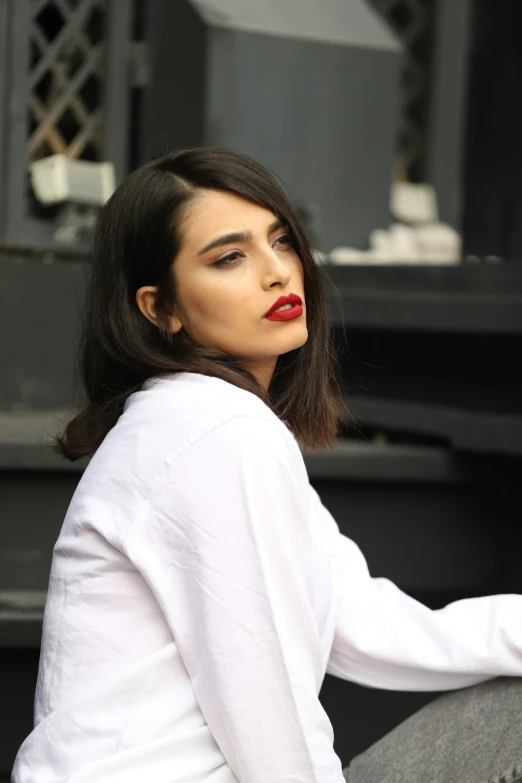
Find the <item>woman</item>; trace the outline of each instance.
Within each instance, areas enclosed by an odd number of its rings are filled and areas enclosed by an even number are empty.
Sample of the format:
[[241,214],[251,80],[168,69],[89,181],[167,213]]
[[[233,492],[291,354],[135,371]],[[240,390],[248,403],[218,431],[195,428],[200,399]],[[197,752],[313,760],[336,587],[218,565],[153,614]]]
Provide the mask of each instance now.
[[[335,383],[326,307],[311,249],[291,206],[269,173],[248,157],[222,149],[204,147],[154,159],[129,176],[104,207],[97,227],[82,347],[82,371],[87,403],[68,426],[58,446],[69,460],[94,454],[76,490],[55,548],[46,608],[35,710],[35,728],[17,754],[14,783],[341,783],[344,774],[333,748],[332,727],[317,697],[326,672],[372,687],[431,691],[465,688],[502,675],[522,675],[522,596],[509,595],[461,601],[437,612],[428,610],[383,579],[371,579],[359,548],[343,535],[309,483],[298,442],[310,449],[326,447],[335,438],[341,408]],[[485,769],[473,763],[457,768],[464,756],[443,736],[442,751],[449,777],[430,777],[438,760],[425,756],[432,738],[421,718],[395,743],[387,737],[349,770],[349,781],[442,779],[476,782],[507,771],[514,781],[522,753],[512,735],[508,710],[520,680],[503,680],[492,696],[481,697],[482,689],[468,689],[456,709],[476,710],[478,705],[503,704],[502,741],[508,748],[499,755],[492,732],[474,738],[486,752]],[[430,726],[452,714],[452,701],[435,710]]]

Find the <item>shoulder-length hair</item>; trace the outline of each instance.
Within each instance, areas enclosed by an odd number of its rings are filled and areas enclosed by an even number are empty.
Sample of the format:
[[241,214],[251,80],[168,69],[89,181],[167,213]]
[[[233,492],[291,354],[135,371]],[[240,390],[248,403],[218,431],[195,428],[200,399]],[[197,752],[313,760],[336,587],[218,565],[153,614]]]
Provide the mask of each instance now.
[[[245,155],[220,147],[203,147],[173,152],[150,160],[125,178],[101,211],[96,228],[79,345],[78,366],[85,402],[55,442],[56,450],[70,460],[93,455],[124,410],[125,400],[150,378],[186,371],[217,377],[257,395],[282,419],[305,449],[327,448],[339,432],[340,417],[345,410],[338,382],[327,305],[310,241],[287,197],[267,169]],[[308,338],[304,345],[279,357],[268,391],[263,388],[253,375],[234,358],[218,349],[195,343],[184,330],[175,335],[168,330],[168,320],[177,297],[172,268],[183,239],[180,227],[184,209],[201,189],[218,189],[234,193],[270,210],[290,228],[303,266]],[[156,308],[158,326],[153,325],[139,310],[134,295],[144,285],[157,285]]]

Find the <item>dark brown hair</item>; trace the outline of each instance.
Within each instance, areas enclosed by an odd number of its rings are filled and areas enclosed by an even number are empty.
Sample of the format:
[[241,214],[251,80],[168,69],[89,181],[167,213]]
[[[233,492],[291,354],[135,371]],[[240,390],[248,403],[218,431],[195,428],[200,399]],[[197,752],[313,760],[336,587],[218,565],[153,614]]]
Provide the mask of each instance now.
[[[56,439],[56,450],[71,460],[92,455],[118,420],[127,399],[149,378],[186,371],[217,377],[258,395],[289,427],[298,441],[307,449],[327,448],[337,436],[340,416],[346,411],[337,381],[327,306],[311,244],[289,201],[273,177],[264,167],[245,155],[224,148],[204,147],[173,152],[151,160],[126,177],[103,208],[96,227],[79,350],[79,371],[85,399],[79,411],[66,426],[64,434]],[[279,356],[268,392],[237,360],[218,349],[194,343],[185,330],[172,335],[167,322],[177,295],[172,267],[181,245],[180,225],[183,209],[202,188],[230,191],[266,208],[288,225],[303,265],[308,334],[307,342],[300,348]],[[136,290],[145,285],[158,285],[156,305],[158,328],[143,316],[135,301]]]

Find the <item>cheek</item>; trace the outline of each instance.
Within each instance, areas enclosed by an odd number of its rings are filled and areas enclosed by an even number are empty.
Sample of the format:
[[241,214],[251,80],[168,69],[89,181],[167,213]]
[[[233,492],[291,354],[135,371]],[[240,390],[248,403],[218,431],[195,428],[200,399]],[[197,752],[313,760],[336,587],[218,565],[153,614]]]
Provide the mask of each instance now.
[[188,320],[194,326],[203,327],[210,324],[214,328],[234,323],[249,303],[249,298],[237,290],[224,280],[221,285],[215,285],[201,284],[186,292],[183,298],[184,305]]

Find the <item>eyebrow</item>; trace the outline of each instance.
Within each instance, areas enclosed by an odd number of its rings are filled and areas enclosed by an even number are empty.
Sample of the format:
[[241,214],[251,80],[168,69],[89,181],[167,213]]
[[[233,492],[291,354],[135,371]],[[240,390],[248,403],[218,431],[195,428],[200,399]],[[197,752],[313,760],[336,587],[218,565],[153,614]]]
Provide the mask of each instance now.
[[[214,239],[199,251],[197,255],[200,256],[213,249],[238,242],[245,242],[252,241],[253,235],[251,231],[246,231],[244,232],[233,232],[221,235]],[[268,226],[267,235],[271,234],[278,229],[287,225],[283,220],[278,219]]]

